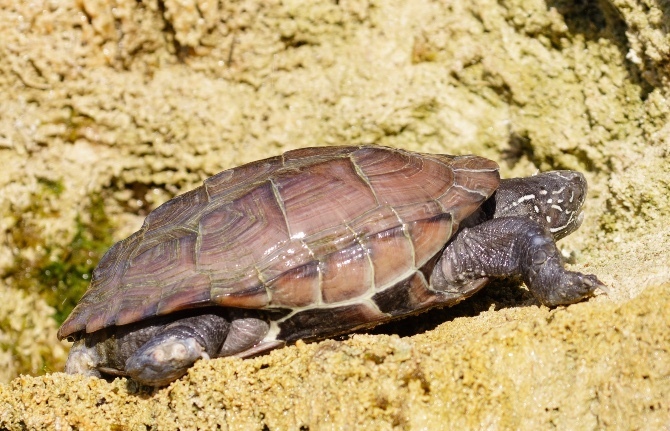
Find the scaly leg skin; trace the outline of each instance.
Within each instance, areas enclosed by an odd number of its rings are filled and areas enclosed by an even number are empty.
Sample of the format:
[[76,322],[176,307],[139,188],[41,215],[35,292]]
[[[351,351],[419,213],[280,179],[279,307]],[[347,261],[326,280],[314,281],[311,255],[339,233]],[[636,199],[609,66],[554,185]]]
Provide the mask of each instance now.
[[517,277],[523,280],[533,295],[543,304],[549,306],[565,305],[578,302],[587,297],[593,296],[596,289],[605,290],[604,285],[594,276],[565,270],[563,260],[551,234],[543,227],[536,222],[524,217],[500,217],[459,231],[448,245],[433,270],[430,281],[433,288],[437,291],[452,292],[468,288],[475,280],[487,277]]
[[226,318],[213,314],[204,314],[178,320],[167,325],[142,346],[126,361],[125,372],[136,381],[151,386],[161,386],[166,385],[184,375],[188,369],[196,360],[215,356],[225,339],[230,327],[230,323]]

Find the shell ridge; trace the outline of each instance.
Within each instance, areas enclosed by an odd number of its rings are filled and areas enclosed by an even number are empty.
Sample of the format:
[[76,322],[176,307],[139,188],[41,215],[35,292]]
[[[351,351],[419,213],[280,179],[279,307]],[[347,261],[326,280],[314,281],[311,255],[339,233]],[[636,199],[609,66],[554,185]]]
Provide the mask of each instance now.
[[[429,159],[440,165],[446,169],[454,170],[453,163],[456,159],[463,157],[468,157],[466,156],[453,156],[441,154],[436,154],[418,153],[424,158]],[[448,160],[443,159],[448,157]]]
[[273,295],[273,291],[269,288],[268,283],[271,280],[265,280],[256,262],[253,266],[253,268],[256,273],[257,279],[258,279],[261,286],[265,289],[267,297],[267,303],[270,304],[272,303]]
[[[127,244],[132,242],[131,239],[137,238],[135,246],[130,249],[126,252],[128,257],[126,260],[123,270],[123,272],[119,278],[123,278],[130,263],[138,254],[140,253],[137,251],[141,249],[140,245],[144,242],[146,233],[149,229],[149,223],[146,218],[141,228],[134,234],[127,238],[123,240],[123,242],[127,241]],[[117,262],[120,257],[117,253]]]
[[202,239],[201,223],[198,223],[198,228],[196,234],[196,239],[194,247],[194,251],[195,257],[194,255],[195,270],[197,273],[205,275],[209,277],[211,282],[211,277],[209,273],[200,269],[202,268],[200,259],[201,255]]
[[409,233],[408,226],[394,208],[390,207],[391,211],[395,214],[402,228],[403,233],[406,239],[409,243],[412,257],[413,267],[416,268],[416,251],[413,242]]
[[318,281],[318,290],[319,294],[318,301],[313,305],[320,305],[324,303],[323,292],[323,271],[322,266],[323,262],[319,259],[317,257],[312,249],[307,242],[302,238],[300,241],[308,251],[311,257],[313,262],[317,262],[316,269],[317,267]]
[[376,191],[372,185],[367,175],[363,171],[353,157],[353,152],[348,155],[348,157],[356,173],[369,188],[374,198],[377,205],[380,205],[380,201]]
[[[485,199],[489,197],[490,196],[486,193],[482,191],[469,189],[469,188],[457,183],[453,183],[453,187],[461,189],[471,194],[475,194],[484,197]],[[443,193],[440,197],[441,198],[447,193]]]
[[212,197],[208,184],[207,179],[205,179],[202,186],[204,189],[205,194],[207,199],[207,203],[206,207],[209,208],[209,207],[213,202]]
[[484,168],[477,169],[467,168],[462,168],[454,167],[451,169],[455,172],[469,172],[482,173],[486,173],[495,172],[499,170],[498,168],[488,168],[490,169]]
[[439,199],[448,193],[448,192],[451,188],[450,186],[445,193],[437,198],[433,199],[432,202],[435,202],[439,207],[442,211],[444,213],[450,213],[450,211],[448,211]]
[[[160,293],[157,301],[155,301],[156,307],[156,314],[158,315],[165,314],[160,311],[164,309],[164,303],[167,298],[168,291],[167,286],[162,285],[159,289]],[[193,255],[194,265],[193,270],[197,275],[197,259],[198,255],[196,250],[198,238],[198,234],[196,233],[196,237],[193,246]],[[176,248],[177,257],[178,262],[182,260],[182,251],[183,251],[181,247]]]
[[359,234],[351,227],[349,223],[345,223],[346,228],[351,231],[354,236],[355,242],[362,248],[365,253],[367,260],[371,270],[370,277],[371,275],[371,285],[370,287],[373,291],[375,287],[375,274],[374,263],[370,254],[369,248],[365,246]]
[[282,197],[277,185],[272,177],[267,180],[270,184],[273,195],[276,202],[283,216],[283,219],[285,223],[289,238],[293,238],[290,225],[288,219],[283,197]]
[[[385,174],[392,172],[396,172],[409,171],[412,167],[414,172],[419,172],[423,170],[424,166],[424,159],[423,154],[419,153],[413,153],[403,150],[399,152],[406,157],[403,165],[399,168],[394,170],[390,170],[384,173]],[[411,178],[406,175],[403,175],[407,179]],[[418,168],[416,165],[418,161]]]
[[[372,147],[374,149],[384,153],[385,158],[391,157],[390,152],[396,152],[404,156],[404,164],[401,166],[385,169],[383,173],[372,174],[372,176],[386,175],[397,172],[401,172],[407,170],[408,166],[412,166],[412,161],[414,158],[411,153],[403,150],[382,146]],[[370,146],[366,148],[371,148]]]

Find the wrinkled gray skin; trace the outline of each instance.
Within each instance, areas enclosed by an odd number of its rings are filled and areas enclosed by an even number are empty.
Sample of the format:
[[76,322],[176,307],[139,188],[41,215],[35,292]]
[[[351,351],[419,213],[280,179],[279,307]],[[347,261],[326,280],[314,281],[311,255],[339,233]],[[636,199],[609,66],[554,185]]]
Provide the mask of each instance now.
[[[496,193],[462,224],[461,229],[449,242],[433,269],[430,281],[432,288],[451,297],[458,296],[467,297],[480,288],[491,278],[510,277],[521,279],[540,302],[548,306],[571,304],[593,295],[596,289],[606,290],[605,286],[594,276],[564,270],[562,257],[554,242],[579,228],[582,220],[581,210],[588,187],[582,174],[571,171],[554,171],[527,178],[502,180]],[[264,341],[270,327],[267,315],[252,310],[208,309],[166,316],[120,327],[113,327],[88,335],[74,344],[66,365],[66,372],[98,376],[104,374],[129,376],[141,383],[154,386],[165,385],[184,375],[189,367],[198,359],[234,355],[241,352],[261,352],[283,345],[282,341]]]

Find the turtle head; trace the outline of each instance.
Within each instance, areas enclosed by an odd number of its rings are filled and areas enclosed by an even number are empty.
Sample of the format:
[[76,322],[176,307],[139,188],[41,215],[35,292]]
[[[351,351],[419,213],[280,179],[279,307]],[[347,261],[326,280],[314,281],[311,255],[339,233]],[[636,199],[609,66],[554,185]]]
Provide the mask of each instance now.
[[540,173],[531,177],[502,180],[495,196],[495,210],[494,217],[519,216],[528,217],[546,227],[552,234],[557,241],[573,232],[581,225],[583,218],[582,208],[587,192],[587,183],[585,178],[580,172],[565,170]]

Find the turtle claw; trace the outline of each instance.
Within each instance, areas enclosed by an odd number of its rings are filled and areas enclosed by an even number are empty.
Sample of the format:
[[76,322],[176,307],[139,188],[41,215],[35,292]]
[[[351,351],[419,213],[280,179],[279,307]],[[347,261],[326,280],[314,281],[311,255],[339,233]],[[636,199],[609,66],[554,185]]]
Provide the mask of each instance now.
[[582,285],[588,289],[588,293],[590,296],[594,296],[595,291],[599,289],[603,291],[606,294],[610,296],[611,292],[604,283],[603,283],[594,275],[589,274],[585,275],[577,272],[575,273],[580,280]]
[[592,294],[595,290],[599,290],[601,291],[606,295],[610,297],[612,296],[612,292],[611,291],[607,286],[594,276],[591,277],[595,278],[595,283],[592,287]]

